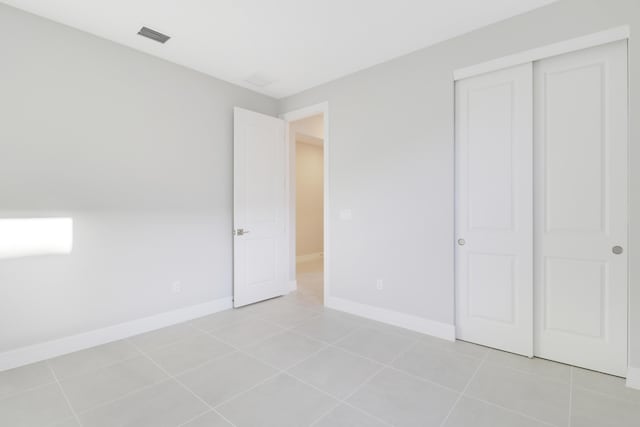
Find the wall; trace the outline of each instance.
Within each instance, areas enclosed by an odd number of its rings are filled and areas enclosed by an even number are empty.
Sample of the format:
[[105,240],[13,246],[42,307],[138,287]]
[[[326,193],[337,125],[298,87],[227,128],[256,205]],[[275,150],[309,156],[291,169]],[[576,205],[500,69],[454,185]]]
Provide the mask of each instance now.
[[[71,254],[0,260],[0,354],[8,350],[232,296],[232,130],[234,105],[275,115],[275,100],[0,4],[0,198],[0,218],[21,217],[68,216],[74,219],[74,246]],[[173,294],[170,287],[175,280],[182,283],[182,293]]]
[[296,144],[296,255],[300,256],[318,254],[323,252],[324,227],[323,222],[323,167],[323,148],[321,143],[314,143],[304,142],[299,139]]
[[[285,112],[325,101],[329,102],[330,140],[330,249],[331,296],[380,309],[451,325],[454,321],[453,232],[453,89],[452,74],[454,70],[506,55],[627,24],[631,26],[630,65],[631,142],[640,139],[640,120],[632,120],[640,102],[640,72],[635,62],[640,56],[640,45],[633,38],[640,30],[640,2],[636,0],[562,0],[553,4],[433,46],[281,100],[279,110]],[[630,364],[640,368],[640,220],[640,169],[631,167],[630,300]],[[640,162],[640,151],[631,143],[631,165]],[[340,220],[339,211],[347,208],[352,210],[353,220]],[[384,289],[376,290],[376,278],[384,278]]]

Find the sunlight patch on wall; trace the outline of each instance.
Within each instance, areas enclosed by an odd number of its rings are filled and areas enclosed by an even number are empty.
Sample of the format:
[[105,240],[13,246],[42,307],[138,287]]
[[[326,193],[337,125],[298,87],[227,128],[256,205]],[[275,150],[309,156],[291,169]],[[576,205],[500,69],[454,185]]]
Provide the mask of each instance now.
[[71,254],[73,243],[73,218],[0,218],[0,259],[53,254]]

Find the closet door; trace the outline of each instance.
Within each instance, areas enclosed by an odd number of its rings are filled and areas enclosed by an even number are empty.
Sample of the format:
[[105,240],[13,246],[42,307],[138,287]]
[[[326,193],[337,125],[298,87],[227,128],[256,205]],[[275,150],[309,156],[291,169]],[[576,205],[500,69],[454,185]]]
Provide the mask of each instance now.
[[456,294],[456,332],[457,338],[529,356],[533,355],[532,209],[532,64],[527,64],[456,82]]
[[535,291],[536,305],[535,352],[537,356],[625,377],[627,364],[627,61],[625,41],[546,59],[534,64],[535,264]]

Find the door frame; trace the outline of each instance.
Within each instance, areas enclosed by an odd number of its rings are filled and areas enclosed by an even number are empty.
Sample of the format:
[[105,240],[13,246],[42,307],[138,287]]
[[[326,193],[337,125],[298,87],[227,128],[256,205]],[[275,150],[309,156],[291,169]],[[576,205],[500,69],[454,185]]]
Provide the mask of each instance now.
[[330,185],[329,150],[330,146],[329,117],[329,108],[328,101],[327,101],[283,113],[278,116],[285,121],[285,132],[287,157],[286,192],[289,196],[288,201],[286,220],[286,233],[289,244],[288,266],[289,282],[289,292],[297,290],[296,271],[296,259],[295,246],[296,224],[295,165],[295,135],[290,135],[290,123],[323,113],[323,229],[323,302],[326,307],[329,298],[330,286],[330,251],[329,238],[330,222],[329,215]]
[[[454,181],[456,176],[455,165],[455,148],[457,143],[455,135],[456,118],[455,97],[455,87],[456,81],[529,62],[533,62],[559,55],[623,40],[627,40],[627,78],[630,77],[631,60],[629,46],[631,40],[630,29],[628,25],[620,26],[520,52],[500,57],[484,62],[454,70],[452,76],[451,96],[453,97],[453,108],[451,112],[453,117],[454,165]],[[628,185],[627,190],[628,203],[627,212],[628,223],[627,228],[627,250],[629,254],[627,266],[627,387],[640,389],[640,370],[630,366],[631,357],[630,353],[632,345],[630,336],[631,330],[631,267],[632,242],[630,232],[633,225],[631,219],[631,193],[632,185],[629,172],[627,178]],[[630,153],[631,129],[631,109],[629,92],[631,85],[629,84],[627,96],[627,114],[628,118],[627,145]],[[454,281],[453,293],[454,307],[454,328],[456,312],[455,299],[457,290],[456,269],[457,258],[454,250],[454,267],[453,271]],[[454,225],[453,238],[458,235]],[[454,212],[458,209],[454,201]],[[627,168],[630,172],[630,164]]]

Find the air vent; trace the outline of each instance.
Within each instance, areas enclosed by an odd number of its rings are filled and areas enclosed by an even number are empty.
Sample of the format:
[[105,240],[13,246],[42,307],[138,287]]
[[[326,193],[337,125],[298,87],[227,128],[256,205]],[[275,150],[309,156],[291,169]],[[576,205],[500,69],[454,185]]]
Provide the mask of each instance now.
[[168,39],[169,41],[170,37],[147,27],[142,27],[138,33],[137,34],[153,40],[164,44]]
[[244,80],[254,86],[259,87],[265,87],[275,82],[275,80],[261,73],[254,73],[246,79]]

